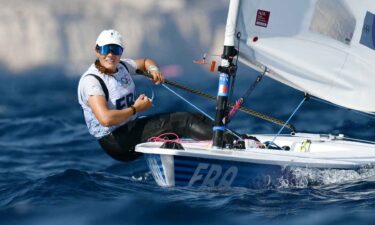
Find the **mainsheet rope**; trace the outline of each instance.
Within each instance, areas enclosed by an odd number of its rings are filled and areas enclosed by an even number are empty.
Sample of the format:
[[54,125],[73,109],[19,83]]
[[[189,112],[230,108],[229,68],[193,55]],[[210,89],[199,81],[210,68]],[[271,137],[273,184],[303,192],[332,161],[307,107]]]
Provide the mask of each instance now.
[[[251,109],[243,106],[239,106],[238,109],[239,110],[243,112],[259,118],[273,123],[282,126],[286,127],[294,132],[296,132],[296,130],[292,124],[285,123],[284,121],[274,118]],[[200,91],[189,88],[175,82],[167,80],[165,80],[164,83],[175,87],[199,96],[204,97],[210,100],[216,101],[216,97],[213,96],[202,92]],[[152,75],[144,73],[143,71],[137,70],[137,74],[143,75],[149,78],[153,78]],[[232,102],[228,102],[228,106],[233,107],[236,105]]]
[[[182,96],[178,94],[178,93],[174,91],[164,84],[162,84],[162,86],[175,95],[184,101],[197,110],[213,121],[215,120],[209,115],[198,107]],[[226,130],[238,138],[240,139],[238,140],[244,140],[234,132],[231,130],[227,128],[226,129]]]
[[245,100],[245,99],[249,97],[252,92],[253,92],[258,83],[260,83],[260,82],[265,74],[266,74],[268,70],[267,67],[266,67],[263,73],[260,74],[253,83],[248,89],[242,97],[238,99],[230,111],[227,116],[229,121],[235,114],[236,112],[240,107],[241,105]]
[[[285,123],[285,124],[289,123],[289,122],[295,114],[300,108],[303,104],[303,103],[310,97],[306,94],[302,100],[293,112]],[[281,133],[285,126],[282,126],[278,132],[274,137],[272,141],[271,140],[271,144],[274,144],[274,142],[276,139]]]

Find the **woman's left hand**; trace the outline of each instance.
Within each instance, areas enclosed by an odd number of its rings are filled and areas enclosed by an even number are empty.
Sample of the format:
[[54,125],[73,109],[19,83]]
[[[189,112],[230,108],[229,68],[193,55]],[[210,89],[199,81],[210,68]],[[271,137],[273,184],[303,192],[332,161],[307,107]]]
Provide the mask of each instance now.
[[165,79],[162,73],[163,72],[156,70],[158,71],[151,71],[149,72],[151,76],[152,74],[153,78],[154,79],[152,79],[155,84],[159,84],[164,82]]
[[152,76],[152,79],[151,79],[155,84],[159,84],[164,82],[165,80],[163,73],[162,73],[154,60],[148,58],[144,58],[142,59],[138,59],[136,60],[137,68],[138,68],[144,71],[148,74]]

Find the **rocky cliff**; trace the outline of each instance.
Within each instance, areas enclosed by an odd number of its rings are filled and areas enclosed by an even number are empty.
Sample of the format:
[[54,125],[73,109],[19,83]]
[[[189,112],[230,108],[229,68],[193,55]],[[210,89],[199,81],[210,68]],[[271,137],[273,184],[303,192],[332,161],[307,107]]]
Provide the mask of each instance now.
[[123,34],[125,42],[125,57],[135,58],[145,56],[155,58],[162,64],[171,64],[188,65],[195,59],[201,57],[204,52],[220,54],[222,50],[222,42],[224,35],[224,29],[229,1],[225,0],[206,1],[196,0],[91,0],[64,0],[60,1],[52,0],[0,0],[1,4],[0,13],[0,64],[2,69],[15,73],[20,73],[37,68],[59,68],[67,74],[80,75],[94,59],[94,47],[96,38],[101,30],[111,28],[117,29]]

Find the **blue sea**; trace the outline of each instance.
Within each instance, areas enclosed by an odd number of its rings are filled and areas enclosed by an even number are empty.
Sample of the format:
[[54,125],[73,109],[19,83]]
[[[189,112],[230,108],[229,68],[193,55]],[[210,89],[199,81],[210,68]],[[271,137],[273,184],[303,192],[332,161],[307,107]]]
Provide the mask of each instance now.
[[[103,152],[97,142],[89,135],[79,106],[77,102],[76,91],[79,75],[66,75],[62,71],[45,68],[16,75],[8,71],[0,73],[0,224],[70,225],[109,224],[172,224],[270,224],[293,225],[338,224],[342,225],[357,224],[375,224],[375,168],[366,168],[362,171],[305,171],[298,184],[284,184],[255,189],[244,188],[214,189],[164,188],[157,186],[146,166],[144,158],[128,163],[124,163],[113,160]],[[300,132],[317,132],[339,134],[375,141],[375,124],[373,118],[351,111],[331,106],[312,99],[303,105],[291,122]],[[281,119],[286,120],[303,98],[303,94],[269,79],[265,78],[246,101],[245,105],[253,109]],[[134,79],[138,87],[138,92],[154,96],[154,105],[148,114],[172,111],[195,111],[191,107],[161,86],[155,87],[146,78],[138,77]],[[193,70],[184,71],[180,76],[166,78],[215,96],[217,88],[217,75],[210,74],[197,65]],[[243,133],[276,133],[280,127],[242,113],[238,112],[231,122],[230,128]],[[236,79],[233,99],[240,97],[255,79],[257,74],[253,71],[240,69]],[[214,115],[215,104],[201,97],[174,89],[208,114]]]

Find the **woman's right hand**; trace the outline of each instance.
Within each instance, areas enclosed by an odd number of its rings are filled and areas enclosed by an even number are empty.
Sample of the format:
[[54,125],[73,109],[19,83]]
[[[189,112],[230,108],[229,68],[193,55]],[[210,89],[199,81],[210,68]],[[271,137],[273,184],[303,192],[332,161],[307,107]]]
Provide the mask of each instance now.
[[151,107],[152,103],[152,99],[148,98],[146,95],[142,94],[136,99],[136,100],[133,106],[135,107],[137,112],[142,112],[146,110]]

